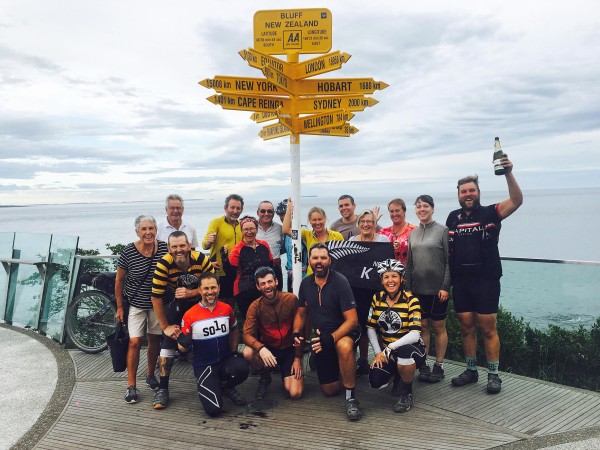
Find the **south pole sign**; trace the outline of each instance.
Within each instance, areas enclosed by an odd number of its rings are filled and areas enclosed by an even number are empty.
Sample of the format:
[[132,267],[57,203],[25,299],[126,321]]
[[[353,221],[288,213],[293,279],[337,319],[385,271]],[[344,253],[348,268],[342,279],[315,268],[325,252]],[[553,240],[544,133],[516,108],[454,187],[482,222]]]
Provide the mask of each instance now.
[[[227,110],[252,111],[251,119],[257,123],[277,121],[263,126],[258,136],[265,140],[290,136],[291,174],[291,195],[294,205],[292,224],[294,292],[298,292],[301,279],[302,260],[301,256],[300,163],[300,135],[348,137],[358,134],[358,129],[349,123],[356,113],[376,105],[378,101],[368,95],[388,87],[387,83],[369,78],[312,78],[338,70],[351,59],[351,55],[338,50],[332,52],[332,14],[325,8],[256,11],[254,18],[253,48],[240,50],[239,55],[249,66],[258,70],[265,77],[254,77],[217,75],[198,82],[204,87],[218,92],[207,98],[210,102]],[[320,54],[300,62],[298,56],[302,54]],[[286,60],[281,59],[272,55],[286,55]]]

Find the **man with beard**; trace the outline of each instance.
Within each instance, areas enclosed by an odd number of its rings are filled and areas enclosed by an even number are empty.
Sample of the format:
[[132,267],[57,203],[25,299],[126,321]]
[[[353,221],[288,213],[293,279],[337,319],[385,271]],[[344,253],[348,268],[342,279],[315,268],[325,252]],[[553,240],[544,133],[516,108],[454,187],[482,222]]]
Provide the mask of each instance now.
[[271,382],[270,370],[279,364],[283,386],[292,399],[301,398],[303,391],[302,357],[303,355],[301,346],[293,347],[293,323],[298,307],[298,300],[295,294],[277,291],[277,280],[274,271],[271,267],[264,266],[257,269],[254,276],[257,288],[262,295],[249,306],[244,327],[243,339],[245,346],[243,356],[250,364],[253,369],[261,372],[255,396],[258,400],[264,398],[267,389]]
[[455,308],[460,323],[463,348],[468,368],[458,376],[451,380],[452,386],[463,386],[478,381],[476,353],[477,349],[476,326],[479,327],[484,340],[488,369],[487,393],[494,394],[501,391],[501,380],[498,375],[500,344],[496,323],[500,292],[501,263],[498,248],[498,240],[502,221],[518,209],[523,201],[523,195],[512,173],[513,163],[506,156],[502,159],[510,198],[489,206],[480,206],[480,192],[477,175],[463,178],[458,181],[458,198],[461,208],[450,213],[446,222],[449,232],[449,263],[453,285],[453,296]]
[[231,305],[234,305],[234,299],[233,288],[237,270],[228,263],[227,256],[227,252],[243,238],[238,219],[243,210],[244,204],[243,198],[239,195],[235,194],[230,194],[225,200],[224,209],[225,215],[214,219],[209,223],[207,231],[202,243],[203,250],[210,250],[210,260],[220,278],[220,294],[222,299]]
[[175,231],[181,231],[185,232],[191,244],[192,249],[196,249],[198,246],[197,234],[195,228],[190,224],[183,220],[184,206],[184,202],[182,197],[176,194],[171,194],[166,197],[165,204],[165,210],[167,214],[166,218],[157,225],[157,239],[163,241],[167,242],[169,235]]
[[199,280],[199,287],[201,298],[200,302],[191,307],[184,315],[181,324],[181,333],[178,339],[179,347],[185,350],[193,348],[193,366],[199,399],[206,413],[213,418],[223,411],[223,396],[228,397],[238,406],[245,406],[247,402],[235,387],[247,379],[249,372],[248,363],[237,354],[237,344],[239,337],[237,322],[233,309],[228,304],[218,301],[219,290],[218,277],[213,273],[203,273]]
[[340,392],[340,374],[345,393],[346,414],[349,420],[359,420],[362,415],[358,401],[355,396],[356,366],[354,352],[355,346],[360,338],[360,330],[354,297],[347,279],[341,274],[330,269],[331,260],[328,248],[325,244],[319,243],[310,247],[308,259],[313,273],[302,280],[299,292],[299,307],[294,320],[294,345],[299,346],[304,339],[301,335],[306,319],[307,310],[316,335],[311,341],[319,381],[322,392],[325,396],[334,396]]
[[155,409],[163,409],[168,405],[169,395],[169,378],[175,356],[176,340],[181,333],[180,325],[184,313],[200,300],[201,293],[198,284],[198,275],[207,272],[215,272],[208,257],[200,252],[192,251],[186,234],[182,231],[175,231],[168,237],[168,245],[169,253],[165,255],[158,261],[154,274],[152,286],[152,304],[163,333],[159,361],[160,383],[154,397],[153,405]]

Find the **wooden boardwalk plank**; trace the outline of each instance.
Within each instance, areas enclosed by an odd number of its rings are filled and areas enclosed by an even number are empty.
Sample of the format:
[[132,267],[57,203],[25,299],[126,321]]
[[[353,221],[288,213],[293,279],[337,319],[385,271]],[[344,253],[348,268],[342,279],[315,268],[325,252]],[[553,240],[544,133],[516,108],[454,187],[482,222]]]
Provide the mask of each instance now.
[[[542,435],[600,424],[599,395],[503,373],[503,389],[499,395],[492,396],[485,394],[486,372],[480,369],[480,383],[458,388],[451,387],[449,380],[463,371],[466,366],[449,362],[445,364],[446,378],[438,384],[414,383],[416,404],[408,413],[401,415],[393,413],[393,406],[398,399],[391,396],[390,390],[371,390],[366,377],[358,378],[356,391],[365,415],[361,421],[350,424],[345,417],[343,397],[326,398],[322,396],[314,373],[307,372],[305,398],[294,401],[286,398],[277,374],[266,398],[274,405],[255,414],[245,408],[235,407],[226,399],[226,412],[216,420],[205,415],[197,398],[191,364],[177,360],[172,373],[170,386],[171,402],[166,410],[158,411],[151,408],[153,393],[143,384],[146,377],[146,356],[142,351],[138,375],[140,402],[130,406],[123,401],[126,385],[126,372],[115,374],[112,370],[108,353],[89,355],[71,350],[71,356],[76,366],[77,381],[70,402],[59,419],[38,444],[36,449],[93,448],[161,449],[166,448],[279,448],[283,449],[392,448],[477,449],[490,448],[522,439],[527,435]],[[252,399],[258,378],[251,377],[237,389],[248,398]]]

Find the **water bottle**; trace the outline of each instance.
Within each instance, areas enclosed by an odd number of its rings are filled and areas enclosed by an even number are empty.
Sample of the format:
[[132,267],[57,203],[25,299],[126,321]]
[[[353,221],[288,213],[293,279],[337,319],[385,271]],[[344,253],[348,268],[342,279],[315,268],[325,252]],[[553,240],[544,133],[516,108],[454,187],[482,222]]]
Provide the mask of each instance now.
[[494,147],[493,162],[495,175],[504,175],[506,172],[506,170],[502,164],[501,160],[505,155],[501,147],[499,137],[495,137]]

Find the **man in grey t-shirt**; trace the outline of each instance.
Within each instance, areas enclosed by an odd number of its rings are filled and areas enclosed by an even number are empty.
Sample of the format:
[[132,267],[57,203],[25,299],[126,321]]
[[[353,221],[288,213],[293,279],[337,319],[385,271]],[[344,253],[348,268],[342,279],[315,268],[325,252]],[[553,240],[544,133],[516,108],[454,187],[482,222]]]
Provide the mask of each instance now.
[[350,237],[360,234],[356,221],[357,219],[355,212],[356,206],[354,199],[351,195],[345,194],[338,198],[338,208],[342,217],[331,224],[330,229],[341,233],[345,240],[349,240]]

